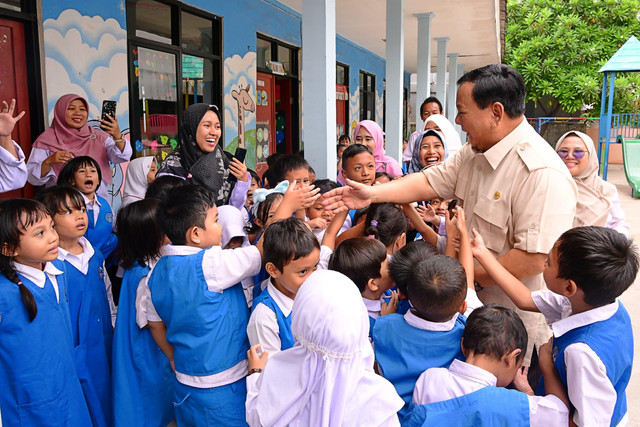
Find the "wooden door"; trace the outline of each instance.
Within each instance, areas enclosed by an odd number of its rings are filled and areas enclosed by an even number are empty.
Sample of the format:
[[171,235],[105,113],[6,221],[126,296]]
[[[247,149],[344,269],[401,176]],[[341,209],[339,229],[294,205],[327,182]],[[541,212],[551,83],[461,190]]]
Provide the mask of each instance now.
[[[32,139],[29,106],[29,90],[27,76],[26,49],[25,42],[24,25],[19,22],[1,19],[0,20],[0,101],[5,100],[8,104],[12,99],[16,99],[16,112],[25,110],[26,114],[18,123],[13,131],[12,138],[21,145],[27,160],[31,150]],[[22,189],[0,194],[0,199],[5,199],[19,197],[33,197],[34,193],[32,185],[28,184]]]

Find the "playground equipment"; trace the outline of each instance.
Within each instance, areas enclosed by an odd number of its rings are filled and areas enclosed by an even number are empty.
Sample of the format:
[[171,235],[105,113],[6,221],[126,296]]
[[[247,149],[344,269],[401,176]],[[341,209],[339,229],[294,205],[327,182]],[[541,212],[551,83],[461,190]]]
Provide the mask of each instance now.
[[631,188],[631,196],[635,198],[640,190],[640,139],[631,139],[620,136],[616,140],[623,145],[622,146],[624,170],[627,181]]
[[[608,167],[609,147],[611,140],[616,141],[617,136],[622,133],[614,133],[612,136],[612,121],[615,117],[617,121],[613,124],[615,129],[625,128],[630,129],[638,125],[637,119],[630,117],[635,115],[616,115],[612,114],[616,72],[635,72],[640,71],[640,41],[633,35],[609,60],[598,72],[604,73],[601,107],[600,124],[598,143],[598,152],[600,160],[600,169],[604,180],[606,180]],[[609,79],[608,99],[607,96],[607,83]],[[625,173],[627,170],[627,162],[625,157]],[[625,122],[630,118],[630,123]],[[620,120],[623,121],[621,126]]]

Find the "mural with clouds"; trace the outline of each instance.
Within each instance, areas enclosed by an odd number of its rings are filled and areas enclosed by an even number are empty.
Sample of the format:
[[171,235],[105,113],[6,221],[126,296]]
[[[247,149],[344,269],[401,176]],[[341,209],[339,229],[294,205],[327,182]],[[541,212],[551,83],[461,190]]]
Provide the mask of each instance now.
[[353,139],[353,132],[359,121],[359,106],[360,102],[359,95],[359,88],[356,86],[353,91],[350,95],[349,104],[349,134]]
[[[124,4],[120,2],[100,2],[89,7],[88,12],[95,16],[86,15],[75,9],[67,9],[65,4],[54,0],[43,4],[43,12],[45,19],[43,23],[48,117],[51,122],[56,101],[64,94],[75,93],[88,99],[90,124],[97,126],[97,119],[101,113],[102,100],[114,100],[118,102],[116,112],[120,128],[128,140],[129,116],[128,83],[127,78],[127,35],[124,26]],[[113,184],[108,190],[114,210],[119,209],[121,198],[121,191],[126,165],[112,166]],[[75,4],[77,8],[82,4]]]
[[[243,128],[244,136],[244,145],[247,150],[246,161],[247,168],[256,169],[256,125],[255,102],[257,66],[255,52],[247,52],[243,57],[236,54],[224,60],[224,122],[225,126],[224,133],[225,149],[233,154],[238,146],[239,127],[238,128],[241,114],[245,122],[240,123]],[[246,108],[242,106],[240,101],[234,98],[233,92],[238,93],[244,92],[249,89],[246,95],[250,96],[253,103],[253,108]]]

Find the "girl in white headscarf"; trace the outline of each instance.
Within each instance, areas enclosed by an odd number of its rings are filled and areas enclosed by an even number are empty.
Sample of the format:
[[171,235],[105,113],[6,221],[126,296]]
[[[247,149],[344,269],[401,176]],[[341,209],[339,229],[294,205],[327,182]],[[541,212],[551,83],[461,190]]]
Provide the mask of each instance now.
[[614,185],[603,180],[599,176],[599,162],[595,146],[592,139],[587,135],[578,131],[569,131],[560,138],[556,145],[556,151],[569,170],[578,188],[578,197],[573,227],[590,225],[603,226],[614,229],[627,236],[629,235],[629,225],[625,220],[624,212],[621,207],[618,192]]
[[[449,155],[454,155],[462,146],[459,133],[456,131],[452,123],[444,116],[440,114],[431,114],[426,120],[424,126],[423,131],[430,130],[435,130],[441,132],[444,136],[444,141],[448,149]],[[411,136],[406,148],[403,153],[403,162],[409,162],[413,155],[416,143],[418,145],[422,135],[422,132],[414,132]]]
[[374,355],[368,339],[369,325],[368,314],[357,288],[351,280],[338,272],[327,270],[318,270],[309,276],[296,295],[292,313],[292,330],[295,341],[294,347],[276,354],[267,362],[268,353],[257,356],[258,344],[249,350],[249,375],[247,379],[247,399],[246,404],[247,422],[252,426],[399,426],[397,412],[404,404],[390,382],[373,372]]
[[157,162],[154,156],[146,156],[131,160],[126,170],[126,174],[123,193],[121,208],[131,203],[145,198],[145,193],[149,184],[155,180],[157,169]]

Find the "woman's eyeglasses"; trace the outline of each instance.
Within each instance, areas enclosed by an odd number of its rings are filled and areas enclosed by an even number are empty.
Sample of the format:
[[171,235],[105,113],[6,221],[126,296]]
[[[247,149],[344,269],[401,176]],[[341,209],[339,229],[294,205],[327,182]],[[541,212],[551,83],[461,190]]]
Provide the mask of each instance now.
[[[586,151],[582,150],[575,150],[571,151],[572,154],[575,159],[582,159],[585,155]],[[557,151],[557,153],[562,159],[566,159],[569,155],[570,151],[565,149],[562,149]]]

